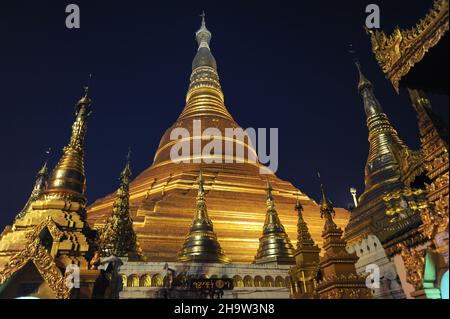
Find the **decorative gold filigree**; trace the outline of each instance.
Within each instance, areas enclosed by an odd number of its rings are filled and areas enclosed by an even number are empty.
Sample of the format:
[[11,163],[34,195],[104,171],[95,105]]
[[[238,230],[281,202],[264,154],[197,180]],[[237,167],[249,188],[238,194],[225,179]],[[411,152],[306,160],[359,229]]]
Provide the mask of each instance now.
[[399,89],[399,82],[410,70],[415,64],[422,60],[426,53],[439,42],[445,33],[449,28],[449,0],[436,0],[433,7],[424,18],[419,21],[416,26],[408,30],[402,30],[397,27],[392,34],[388,36],[384,32],[376,30],[368,30],[371,37],[372,49],[379,64],[383,71],[390,80],[398,93]]
[[4,283],[15,273],[24,267],[29,261],[33,262],[42,277],[52,290],[58,299],[68,299],[70,296],[70,290],[67,286],[65,277],[55,263],[53,258],[50,256],[45,247],[39,244],[39,238],[37,237],[30,241],[25,250],[22,251],[13,256],[6,265],[0,272],[0,284]]
[[58,227],[51,217],[52,216],[47,216],[47,218],[41,223],[32,229],[26,236],[29,240],[33,241],[34,239],[38,238],[43,229],[47,227],[48,230],[52,237],[55,242],[59,242],[63,236],[64,234]]
[[416,291],[423,289],[423,276],[425,261],[425,250],[417,250],[413,248],[409,248],[405,243],[399,243],[400,250],[400,254],[404,262],[406,273],[406,278],[407,282],[413,286]]

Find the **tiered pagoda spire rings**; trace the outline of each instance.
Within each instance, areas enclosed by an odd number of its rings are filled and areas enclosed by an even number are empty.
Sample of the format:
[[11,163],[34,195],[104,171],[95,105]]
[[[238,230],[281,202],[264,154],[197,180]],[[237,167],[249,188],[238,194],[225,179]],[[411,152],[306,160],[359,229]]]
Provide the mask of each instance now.
[[213,225],[208,215],[205,198],[204,181],[202,172],[200,171],[197,181],[198,186],[197,203],[197,207],[195,216],[182,248],[179,254],[178,260],[182,262],[213,263],[229,263],[230,259],[226,257],[214,232]]
[[297,234],[297,250],[301,250],[307,247],[314,247],[318,249],[318,248],[315,244],[313,239],[312,238],[307,225],[303,217],[303,207],[301,204],[299,199],[297,199],[295,206],[295,210],[296,210],[298,215]]
[[289,239],[287,234],[280,220],[276,210],[272,190],[273,190],[272,185],[268,181],[266,191],[267,197],[266,202],[267,208],[265,222],[263,228],[263,234],[259,240],[260,244],[255,259],[255,263],[267,263],[271,262],[286,263],[293,263],[294,259],[293,258],[295,250]]
[[[407,146],[399,137],[397,132],[391,124],[387,116],[383,111],[381,106],[374,93],[372,85],[363,74],[358,61],[356,64],[359,74],[359,81],[358,88],[363,100],[365,112],[367,117],[367,124],[369,132],[368,140],[370,145],[369,154],[366,166],[366,191],[377,184],[384,181],[379,178],[388,179],[400,178],[401,152],[410,152]],[[388,169],[392,173],[385,174]],[[363,193],[362,197],[366,196]]]
[[221,87],[217,70],[217,64],[210,48],[210,42],[212,35],[206,26],[205,17],[203,12],[201,27],[196,33],[196,38],[198,45],[198,49],[192,63],[192,70],[189,88],[186,99],[186,105],[180,117],[182,119],[193,117],[206,116],[220,117],[229,120],[234,121],[226,108],[224,104],[224,96]]

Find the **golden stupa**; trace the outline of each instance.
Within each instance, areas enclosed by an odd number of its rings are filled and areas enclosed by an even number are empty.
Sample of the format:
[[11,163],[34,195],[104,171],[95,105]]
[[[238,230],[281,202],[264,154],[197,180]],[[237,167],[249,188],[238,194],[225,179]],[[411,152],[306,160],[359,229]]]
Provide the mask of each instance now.
[[[187,155],[180,164],[171,160],[171,149],[179,140],[171,140],[171,134],[175,128],[185,128],[191,136],[184,141],[192,146],[196,143],[206,144],[202,137],[195,133],[193,120],[200,120],[202,129],[214,128],[225,136],[225,128],[239,129],[239,125],[233,120],[224,103],[224,97],[219,80],[216,62],[210,50],[211,33],[206,27],[203,16],[202,26],[196,33],[198,50],[192,64],[192,71],[184,109],[178,119],[164,134],[155,155],[153,164],[134,179],[130,185],[130,212],[139,243],[143,253],[149,261],[175,261],[183,247],[183,243],[192,221],[192,207],[196,207],[196,199],[198,186],[196,180],[201,170],[204,181],[204,190],[208,203],[208,215],[214,223],[214,230],[223,249],[232,261],[249,263],[253,261],[258,248],[266,213],[266,183],[270,182],[279,217],[292,243],[296,245],[297,213],[293,208],[298,197],[304,208],[304,218],[308,225],[314,239],[320,246],[321,240],[322,223],[318,205],[289,182],[280,179],[258,162],[252,162],[240,156],[237,147],[230,152],[225,149],[220,155]],[[88,221],[93,228],[100,228],[111,213],[116,194],[111,194],[94,202],[88,209]],[[337,209],[335,222],[341,227],[345,227],[350,214],[344,209]],[[248,140],[243,143],[233,138],[234,142],[242,147],[249,156],[255,156],[256,152]],[[221,140],[224,144],[227,139],[221,136]]]

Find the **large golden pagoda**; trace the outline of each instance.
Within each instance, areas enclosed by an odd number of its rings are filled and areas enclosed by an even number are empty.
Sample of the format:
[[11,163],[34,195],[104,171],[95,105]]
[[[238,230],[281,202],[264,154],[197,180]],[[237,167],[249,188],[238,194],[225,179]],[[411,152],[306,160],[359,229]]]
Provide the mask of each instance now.
[[[200,120],[202,128],[214,128],[222,133],[221,141],[225,143],[225,128],[240,129],[226,108],[217,69],[217,63],[211,52],[210,46],[211,32],[207,29],[204,18],[201,27],[196,34],[198,45],[197,53],[193,61],[189,87],[186,98],[186,104],[178,119],[164,134],[155,155],[153,164],[134,179],[130,185],[130,211],[139,242],[145,256],[152,261],[175,261],[183,244],[185,234],[192,220],[192,208],[196,205],[197,188],[196,179],[201,169],[203,173],[205,189],[208,193],[208,215],[214,222],[214,229],[227,256],[234,262],[252,262],[258,247],[258,241],[265,217],[265,190],[267,179],[273,186],[273,196],[277,203],[278,214],[289,236],[295,240],[297,217],[292,209],[298,196],[304,208],[304,217],[316,242],[321,243],[321,224],[318,205],[289,182],[280,179],[269,171],[257,161],[253,162],[243,159],[235,149],[231,151],[224,150],[221,155],[188,155],[179,163],[172,162],[170,154],[172,146],[180,141],[171,139],[171,134],[175,128],[185,128],[190,135],[185,140],[192,148],[197,143],[206,143],[195,131],[193,120]],[[115,196],[111,194],[94,202],[88,209],[88,219],[91,226],[100,229],[111,212]],[[248,140],[244,143],[237,138],[232,138],[236,145],[241,145],[248,156],[255,156],[256,152]],[[338,208],[336,222],[343,227],[348,221],[348,211]],[[260,170],[264,170],[269,174],[261,174]]]

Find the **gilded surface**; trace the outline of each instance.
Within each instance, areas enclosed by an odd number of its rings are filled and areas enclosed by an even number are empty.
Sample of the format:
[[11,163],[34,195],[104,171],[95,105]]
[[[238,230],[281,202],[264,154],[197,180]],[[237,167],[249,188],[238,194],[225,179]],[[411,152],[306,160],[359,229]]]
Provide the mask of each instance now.
[[140,249],[136,240],[136,235],[133,229],[133,222],[129,215],[129,184],[131,175],[130,162],[130,153],[127,158],[127,163],[120,175],[120,185],[117,191],[117,198],[114,203],[113,207],[113,211],[111,216],[102,230],[100,230],[98,247],[100,257],[106,257],[111,256],[137,258],[140,256]]
[[87,129],[87,119],[92,109],[91,102],[86,88],[85,94],[76,105],[76,118],[72,128],[71,140],[63,150],[63,155],[49,177],[46,188],[41,190],[39,195],[30,204],[26,214],[16,219],[11,229],[3,233],[0,239],[0,269],[5,266],[14,255],[26,249],[29,241],[29,236],[34,236],[33,232],[39,231],[39,227],[47,227],[52,235],[54,243],[51,253],[55,258],[63,264],[76,264],[82,268],[87,268],[86,256],[90,253],[89,245],[91,234],[89,229],[85,222],[85,207],[86,201],[84,195],[85,187],[83,143]]
[[[213,156],[188,157],[189,163],[173,163],[170,157],[170,151],[175,142],[169,138],[174,128],[185,128],[190,134],[188,141],[192,147],[194,141],[198,141],[201,137],[194,135],[193,120],[201,120],[201,128],[217,128],[225,141],[225,128],[240,128],[227,110],[216,67],[213,62],[210,47],[210,33],[202,26],[197,40],[200,44],[194,62],[185,107],[177,120],[164,134],[155,155],[153,165],[136,177],[130,184],[130,212],[135,230],[144,255],[151,261],[176,261],[188,229],[192,221],[192,208],[196,206],[197,186],[196,179],[201,169],[203,173],[205,191],[207,195],[209,216],[214,222],[214,230],[220,241],[221,246],[233,262],[252,262],[259,245],[258,239],[265,220],[265,189],[268,178],[274,189],[273,195],[277,205],[277,213],[287,232],[295,245],[297,217],[292,208],[298,196],[304,208],[304,217],[309,226],[312,237],[320,245],[322,241],[321,234],[322,225],[319,216],[319,208],[317,204],[291,184],[278,178],[273,174],[260,174],[260,169],[265,169],[258,163],[249,163],[247,154],[256,155],[255,149],[248,142],[233,138],[237,145],[242,145],[246,156],[242,159],[235,151],[225,152],[219,156],[223,163],[213,163]],[[111,194],[96,201],[88,210],[88,221],[96,228],[102,227],[110,213],[115,199],[115,194]],[[336,222],[343,227],[348,221],[348,212],[343,209],[337,209]],[[225,158],[231,162],[224,163]]]
[[413,286],[416,291],[423,289],[423,280],[425,260],[425,250],[418,250],[411,248],[404,244],[400,244],[400,254],[403,260],[406,271],[406,276],[407,282]]
[[198,178],[198,189],[196,209],[195,215],[184,243],[179,253],[178,261],[185,262],[214,263],[228,263],[231,261],[225,254],[221,247],[216,234],[214,231],[212,222],[208,215],[205,198],[204,183],[201,171]]
[[349,223],[346,228],[346,239],[353,243],[364,238],[374,230],[374,225],[389,217],[386,213],[388,201],[382,200],[386,193],[398,192],[404,189],[407,183],[412,181],[422,170],[423,161],[420,153],[411,151],[399,136],[396,130],[391,124],[380,103],[374,93],[372,83],[364,76],[358,63],[359,78],[358,89],[363,101],[367,120],[369,148],[369,153],[365,168],[365,188],[358,201],[358,207],[353,209]]
[[424,157],[424,164],[427,175],[430,181],[426,186],[427,194],[427,199],[430,204],[427,209],[422,210],[421,215],[423,222],[422,230],[428,238],[433,238],[438,233],[448,231],[449,213],[449,172],[448,149],[448,130],[445,125],[433,112],[430,102],[423,92],[413,90],[409,90],[410,96],[418,117],[418,121],[421,138],[421,146]]
[[0,271],[0,284],[4,283],[14,274],[22,268],[29,262],[33,262],[42,277],[52,290],[58,299],[66,299],[70,297],[70,290],[67,286],[65,277],[55,263],[54,259],[50,254],[45,247],[40,244],[39,236],[42,230],[47,227],[55,240],[61,239],[62,234],[52,220],[49,218],[37,226],[28,234],[27,233],[28,242],[25,249],[14,255],[4,267]]
[[267,206],[265,223],[264,223],[262,235],[259,240],[259,246],[255,258],[255,263],[261,263],[275,261],[289,263],[293,263],[294,249],[287,234],[286,234],[285,229],[280,220],[277,213],[272,193],[272,187],[270,183],[267,184],[267,195],[266,204]]
[[321,278],[319,278],[317,285],[315,289],[320,299],[362,299],[371,298],[371,292],[366,286],[365,279],[357,274],[355,266],[358,259],[355,253],[349,254],[346,250],[347,243],[342,237],[343,232],[336,224],[333,219],[335,214],[333,206],[326,196],[322,188],[321,215],[325,220],[325,223],[322,236],[324,239],[324,254],[319,263]]

